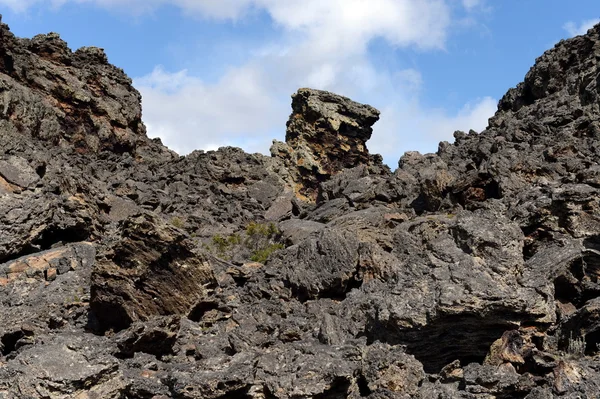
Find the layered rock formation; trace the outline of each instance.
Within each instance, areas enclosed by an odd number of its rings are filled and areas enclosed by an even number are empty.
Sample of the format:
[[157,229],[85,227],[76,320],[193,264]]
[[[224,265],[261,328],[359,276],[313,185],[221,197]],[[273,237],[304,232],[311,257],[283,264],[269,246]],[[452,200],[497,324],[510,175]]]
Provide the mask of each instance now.
[[292,96],[292,113],[287,124],[286,139],[285,143],[275,141],[271,149],[271,154],[275,157],[283,159],[285,165],[291,170],[296,194],[304,200],[314,201],[319,193],[319,185],[343,170],[361,165],[377,164],[381,166],[381,157],[372,157],[367,150],[366,143],[372,135],[372,125],[379,120],[379,111],[370,106],[357,103],[347,98],[328,92],[304,88],[300,90]]
[[122,72],[111,66],[98,48],[71,52],[56,34],[20,40],[1,25],[3,108],[0,130],[0,397],[9,398],[444,398],[590,398],[599,396],[600,322],[600,227],[598,141],[600,115],[596,64],[600,46],[600,26],[545,53],[518,86],[507,93],[485,132],[455,132],[456,143],[441,143],[437,154],[406,153],[393,173],[365,149],[379,112],[331,93],[302,88],[294,97],[285,143],[274,143],[271,158],[231,148],[179,157],[145,135],[140,116],[139,95]]
[[137,146],[148,143],[141,117],[140,95],[131,85],[131,81],[122,70],[109,64],[103,50],[95,47],[84,47],[73,53],[57,34],[38,35],[31,39],[18,39],[4,26],[0,32],[0,69],[2,73],[0,83],[1,92],[0,108],[3,130],[15,130],[36,139],[42,140],[48,145],[56,145],[82,152],[96,152],[107,150],[117,153],[134,153]]

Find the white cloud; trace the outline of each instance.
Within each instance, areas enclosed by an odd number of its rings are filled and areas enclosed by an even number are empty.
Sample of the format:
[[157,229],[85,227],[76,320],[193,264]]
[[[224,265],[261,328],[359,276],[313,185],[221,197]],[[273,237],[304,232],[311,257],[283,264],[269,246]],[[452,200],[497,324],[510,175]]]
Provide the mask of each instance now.
[[68,3],[87,4],[85,3],[96,5],[103,8],[118,9],[128,12],[138,14],[151,12],[164,5],[176,6],[189,13],[213,18],[226,19],[239,19],[253,4],[255,0],[0,0],[0,4],[9,8],[17,12],[23,12],[32,6],[38,4],[48,4],[53,7],[59,7]]
[[268,149],[271,137],[249,136],[261,132],[265,134],[278,123],[285,127],[286,112],[284,108],[278,105],[270,94],[268,78],[261,69],[248,65],[239,68],[231,69],[223,75],[219,81],[211,85],[205,84],[201,79],[191,76],[185,70],[174,73],[167,72],[161,67],[156,67],[151,74],[135,80],[134,84],[143,95],[143,117],[151,137],[161,137],[164,143],[179,153],[186,154],[195,149],[209,150],[226,145],[234,145],[239,146],[250,139],[264,151]]
[[[189,70],[167,71],[160,66],[146,76],[135,79],[135,85],[143,95],[143,117],[151,137],[161,136],[164,143],[182,155],[197,149],[209,150],[224,145],[240,146],[247,151],[267,152],[272,138],[283,139],[286,121],[290,111],[290,95],[300,87],[311,87],[333,91],[380,108],[382,116],[368,145],[372,152],[382,153],[389,164],[393,166],[404,151],[414,149],[424,151],[436,150],[438,140],[450,140],[455,129],[482,129],[495,109],[492,99],[485,99],[452,115],[420,106],[419,97],[422,84],[422,75],[415,69],[389,71],[369,59],[368,45],[375,39],[382,39],[392,47],[411,47],[421,50],[444,49],[447,34],[451,24],[452,14],[449,0],[0,0],[0,4],[21,11],[35,3],[50,3],[56,7],[69,3],[88,3],[103,7],[135,13],[151,12],[164,5],[179,6],[185,13],[199,17],[238,20],[257,10],[266,10],[274,25],[280,28],[281,35],[249,52],[249,59],[242,66],[226,69],[218,81],[209,84]],[[485,0],[462,0],[463,7],[468,11],[481,6]]]
[[423,83],[422,76],[420,72],[414,69],[403,69],[405,70],[396,71],[394,74],[394,78],[399,89],[405,92],[414,93],[418,93],[420,90]]
[[33,5],[33,4],[37,2],[36,0],[0,0],[0,5],[6,6],[7,7],[16,12],[23,12]]
[[0,4],[17,11],[23,11],[35,4],[50,4],[54,6],[61,6],[68,3],[93,4],[102,7],[136,13],[149,12],[165,5],[177,6],[187,13],[199,16],[222,19],[236,19],[241,18],[254,9],[263,9],[267,11],[275,23],[290,31],[303,31],[314,38],[318,38],[316,51],[341,51],[345,52],[360,50],[374,37],[381,37],[398,46],[413,45],[423,48],[443,47],[450,18],[449,7],[445,0],[254,0],[0,0]]
[[444,0],[339,0],[306,0],[302,1],[286,0],[256,0],[256,5],[260,4],[267,9],[275,22],[290,30],[304,30],[316,45],[315,52],[337,51],[350,52],[363,50],[369,41],[377,36],[383,38],[393,45],[398,46],[414,45],[423,48],[442,48],[446,38],[446,32],[450,22],[450,9]]
[[382,108],[381,120],[375,126],[373,137],[367,144],[370,151],[382,154],[386,163],[392,167],[395,167],[399,158],[405,151],[414,150],[424,153],[435,152],[440,141],[453,141],[453,133],[457,130],[467,131],[471,129],[480,132],[487,127],[489,118],[494,114],[497,108],[497,101],[489,97],[485,97],[466,105],[454,115],[450,114],[440,109],[428,109],[421,106],[418,101],[411,101],[407,103],[395,103]]
[[562,28],[568,33],[570,37],[578,36],[587,33],[587,31],[600,22],[600,18],[595,18],[597,19],[592,19],[581,22],[579,25],[571,21],[567,22]]
[[488,126],[488,119],[497,111],[497,100],[490,97],[486,97],[467,104],[455,115],[451,116],[441,115],[431,120],[428,127],[429,133],[439,141],[451,141],[455,131],[460,130],[468,132],[471,129],[480,132]]
[[463,7],[468,10],[474,9],[475,8],[479,6],[482,2],[482,0],[462,0]]

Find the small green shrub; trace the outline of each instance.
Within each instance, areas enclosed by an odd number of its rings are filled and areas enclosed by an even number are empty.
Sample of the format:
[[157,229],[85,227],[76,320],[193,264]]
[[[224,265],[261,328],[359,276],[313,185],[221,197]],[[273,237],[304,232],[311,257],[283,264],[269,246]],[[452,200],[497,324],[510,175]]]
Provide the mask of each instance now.
[[238,245],[242,243],[242,240],[239,234],[235,233],[234,233],[227,238],[227,243],[231,246],[233,246]]
[[229,236],[225,237],[218,234],[212,237],[212,245],[218,255],[222,257],[227,259],[231,258],[232,252],[234,248],[242,243],[242,240],[239,234],[233,234]]
[[272,237],[276,235],[281,234],[274,223],[264,224],[252,222],[247,225],[246,229],[246,233],[248,237]]
[[177,217],[173,217],[171,220],[171,224],[175,227],[182,229],[185,225],[185,223],[181,218]]
[[217,235],[213,236],[212,239],[212,244],[213,246],[216,250],[219,255],[224,255],[229,246],[228,243],[227,239],[217,234]]
[[278,244],[271,244],[265,248],[261,249],[255,250],[250,258],[252,261],[256,262],[265,263],[266,261],[272,253],[276,251],[284,248],[283,244],[276,243]]
[[256,251],[260,249],[264,249],[271,241],[275,240],[280,233],[274,223],[264,224],[252,222],[246,227],[245,234],[246,232],[246,238],[244,242],[247,248]]
[[235,253],[246,254],[250,260],[257,262],[264,263],[273,252],[285,247],[277,241],[281,233],[274,223],[262,223],[252,222],[247,225],[243,235],[235,233],[225,237],[218,234],[212,237],[211,244],[209,248],[219,256],[225,259],[231,259]]

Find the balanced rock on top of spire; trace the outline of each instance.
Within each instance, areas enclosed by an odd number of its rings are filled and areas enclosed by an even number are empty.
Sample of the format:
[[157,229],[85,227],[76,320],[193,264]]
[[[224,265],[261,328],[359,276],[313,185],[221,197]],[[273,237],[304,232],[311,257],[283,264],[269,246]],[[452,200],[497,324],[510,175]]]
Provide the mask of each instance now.
[[379,120],[379,111],[373,107],[355,102],[345,97],[325,91],[304,88],[299,90],[292,97],[292,113],[287,123],[286,143],[275,141],[271,149],[272,156],[281,158],[291,173],[295,184],[295,192],[312,201],[316,199],[319,184],[342,170],[364,164],[381,163],[380,156],[370,156],[365,142],[371,138],[373,124]]

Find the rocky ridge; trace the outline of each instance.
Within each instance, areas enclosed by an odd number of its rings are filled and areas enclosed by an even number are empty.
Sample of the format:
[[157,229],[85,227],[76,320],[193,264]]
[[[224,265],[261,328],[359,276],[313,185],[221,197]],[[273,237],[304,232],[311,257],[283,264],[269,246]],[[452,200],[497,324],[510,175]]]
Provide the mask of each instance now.
[[393,173],[366,149],[379,111],[328,92],[302,88],[294,95],[285,143],[274,143],[271,157],[227,148],[180,157],[146,136],[141,119],[140,97],[122,71],[110,65],[101,49],[85,48],[72,53],[56,33],[22,40],[0,25],[0,131],[0,398],[265,398],[592,398],[600,395],[600,305],[599,110],[597,60],[600,54],[600,25],[583,35],[560,43],[540,57],[521,83],[505,95],[485,132],[455,132],[455,143],[441,142],[437,154],[406,153]]

